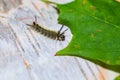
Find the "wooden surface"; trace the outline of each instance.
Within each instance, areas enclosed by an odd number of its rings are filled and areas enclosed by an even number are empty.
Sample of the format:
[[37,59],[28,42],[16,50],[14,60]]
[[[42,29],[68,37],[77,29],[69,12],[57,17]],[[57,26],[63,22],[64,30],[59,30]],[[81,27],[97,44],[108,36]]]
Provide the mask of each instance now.
[[[37,0],[22,0],[22,4],[21,5],[17,5],[17,8],[13,6],[10,1],[13,1],[16,6],[15,2],[16,0],[8,0],[5,5],[10,4],[11,7],[7,8],[7,9],[2,7],[3,9],[0,14],[0,80],[113,80],[113,79],[117,74],[117,73],[110,71],[92,63],[86,60],[79,58],[66,56],[54,56],[57,51],[67,46],[67,45],[70,41],[72,37],[71,31],[69,29],[65,34],[67,39],[63,42],[56,41],[45,37],[31,29],[29,26],[25,25],[26,24],[32,24],[32,21],[34,21],[34,16],[37,16],[37,22],[41,25],[48,29],[54,30],[57,31],[60,29],[61,25],[62,24],[58,24],[57,17],[58,19],[58,15],[56,11],[52,6],[53,5],[48,5],[44,3]],[[0,0],[0,7],[2,6],[6,6],[2,3],[6,1],[4,0]],[[64,27],[64,29],[68,28],[69,27]],[[64,3],[64,0],[60,1]],[[18,4],[19,3],[21,2],[18,0]]]

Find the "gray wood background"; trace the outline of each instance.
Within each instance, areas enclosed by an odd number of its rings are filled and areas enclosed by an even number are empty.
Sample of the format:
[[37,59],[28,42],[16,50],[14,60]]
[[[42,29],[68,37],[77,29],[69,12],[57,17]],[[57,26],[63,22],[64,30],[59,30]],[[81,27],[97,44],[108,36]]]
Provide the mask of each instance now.
[[[72,37],[71,31],[69,29],[65,34],[67,39],[63,42],[56,41],[45,37],[31,29],[30,26],[24,25],[27,24],[32,24],[32,21],[35,21],[34,16],[37,16],[37,22],[41,25],[48,29],[57,31],[60,29],[61,25],[62,24],[58,24],[57,17],[58,19],[58,15],[56,11],[52,6],[56,6],[54,5],[49,5],[42,2],[38,0],[0,0],[0,80],[113,80],[116,75],[118,75],[118,74],[109,70],[103,68],[95,64],[83,59],[75,57],[65,56],[55,56],[55,55],[58,50],[62,49],[67,46],[70,41]],[[68,0],[52,0],[60,3],[64,3],[70,1]],[[68,28],[67,25],[64,29]]]

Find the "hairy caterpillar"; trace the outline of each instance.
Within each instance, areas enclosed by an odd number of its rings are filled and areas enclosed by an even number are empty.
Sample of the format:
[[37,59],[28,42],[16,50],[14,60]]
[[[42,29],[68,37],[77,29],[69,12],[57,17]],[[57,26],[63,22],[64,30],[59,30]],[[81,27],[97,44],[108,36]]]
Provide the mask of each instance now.
[[69,30],[67,29],[62,32],[60,31],[63,29],[64,25],[62,25],[62,26],[58,32],[50,30],[48,30],[44,28],[38,24],[36,22],[36,16],[35,18],[35,22],[34,20],[32,25],[28,24],[26,25],[31,26],[31,28],[43,35],[49,38],[60,41],[64,41],[65,39],[65,34],[64,36],[65,31]]

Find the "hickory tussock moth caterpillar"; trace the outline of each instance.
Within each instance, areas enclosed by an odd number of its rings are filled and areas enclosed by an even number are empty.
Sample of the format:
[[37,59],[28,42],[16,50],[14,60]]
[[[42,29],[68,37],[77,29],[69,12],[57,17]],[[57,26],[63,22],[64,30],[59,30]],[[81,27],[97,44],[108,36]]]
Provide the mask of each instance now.
[[34,20],[32,25],[28,24],[26,25],[31,26],[31,28],[43,35],[49,38],[60,41],[64,41],[65,39],[65,34],[64,36],[65,31],[69,30],[67,29],[62,32],[60,31],[63,29],[64,25],[62,25],[62,26],[58,32],[46,29],[38,24],[36,23],[36,19],[37,19],[35,15],[35,22]]

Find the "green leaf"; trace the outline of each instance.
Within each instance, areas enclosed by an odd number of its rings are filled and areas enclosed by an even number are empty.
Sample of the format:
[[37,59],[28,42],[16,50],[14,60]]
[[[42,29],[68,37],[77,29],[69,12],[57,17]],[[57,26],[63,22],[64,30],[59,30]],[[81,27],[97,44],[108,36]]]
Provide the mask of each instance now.
[[120,80],[120,75],[118,76],[113,80]]
[[62,4],[57,4],[57,7],[60,9],[59,22],[68,26],[69,26],[72,32],[73,36],[71,43],[64,49],[58,52],[57,55],[74,56],[82,57],[83,58],[87,59],[104,67],[107,68],[120,72],[120,32],[120,3],[115,0],[76,0],[72,2],[67,4],[61,5]]

